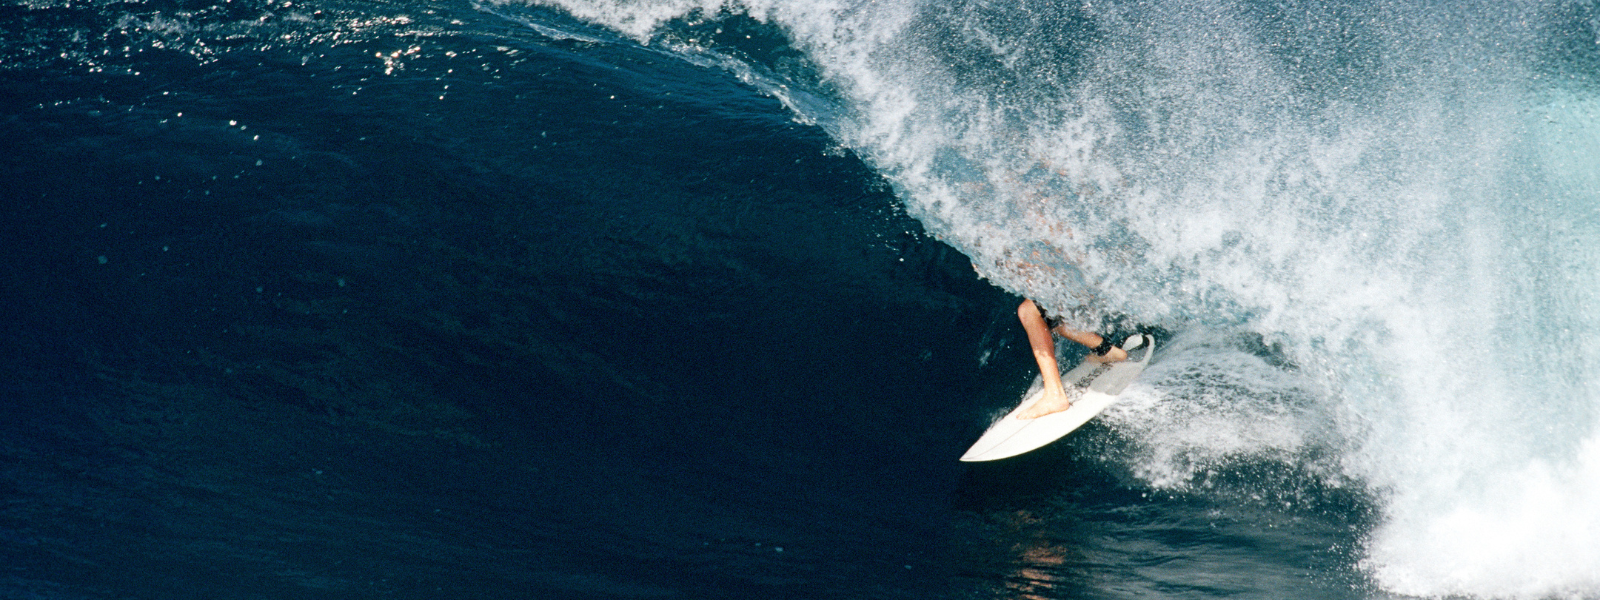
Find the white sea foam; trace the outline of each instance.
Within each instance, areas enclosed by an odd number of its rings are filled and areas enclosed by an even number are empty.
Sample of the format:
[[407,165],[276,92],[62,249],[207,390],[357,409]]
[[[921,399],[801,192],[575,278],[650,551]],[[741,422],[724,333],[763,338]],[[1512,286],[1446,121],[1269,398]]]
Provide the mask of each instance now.
[[[1600,113],[1593,57],[1553,39],[1584,39],[1600,27],[1558,3],[1477,3],[1440,11],[1429,6],[1304,4],[1292,12],[1232,2],[935,3],[895,0],[869,2],[540,0],[649,43],[670,22],[737,12],[781,28],[814,63],[840,107],[817,122],[880,169],[930,231],[967,254],[990,281],[1058,309],[1085,306],[1083,325],[1113,313],[1184,332],[1108,418],[1141,449],[1130,468],[1153,486],[1180,486],[1231,458],[1296,461],[1314,447],[1335,458],[1336,475],[1362,482],[1383,500],[1381,524],[1369,535],[1363,566],[1380,587],[1407,595],[1523,598],[1600,596],[1600,241]],[[1281,356],[1277,365],[1216,342],[1227,335],[1256,335]]]
[[1130,461],[1134,474],[1158,488],[1190,490],[1206,487],[1209,475],[1241,458],[1293,461],[1333,435],[1331,415],[1315,402],[1317,395],[1298,374],[1271,364],[1257,354],[1239,349],[1213,331],[1191,330],[1166,341],[1161,350],[1162,360],[1155,362],[1100,420],[1137,439],[1136,456]]

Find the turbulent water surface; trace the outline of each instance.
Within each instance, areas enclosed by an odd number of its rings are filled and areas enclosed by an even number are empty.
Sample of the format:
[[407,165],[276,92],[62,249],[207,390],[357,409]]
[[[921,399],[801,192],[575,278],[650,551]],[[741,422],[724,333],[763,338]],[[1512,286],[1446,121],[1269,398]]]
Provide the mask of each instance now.
[[[1,299],[0,598],[1312,598],[1600,598],[1600,6],[1589,0],[1463,3],[652,0],[351,1],[347,0],[6,0],[0,7]],[[1007,462],[963,465],[955,459],[1031,382],[1034,367],[1013,309],[1028,296],[1088,329],[1154,332],[1160,351],[1120,404],[1065,441]]]

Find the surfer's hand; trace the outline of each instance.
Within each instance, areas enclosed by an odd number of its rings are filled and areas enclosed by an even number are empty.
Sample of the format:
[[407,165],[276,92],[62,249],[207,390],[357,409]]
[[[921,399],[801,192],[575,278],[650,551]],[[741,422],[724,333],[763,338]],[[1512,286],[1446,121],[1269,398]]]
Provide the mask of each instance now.
[[1072,405],[1063,388],[1048,386],[1037,400],[1023,412],[1016,416],[1020,419],[1032,419],[1066,410]]

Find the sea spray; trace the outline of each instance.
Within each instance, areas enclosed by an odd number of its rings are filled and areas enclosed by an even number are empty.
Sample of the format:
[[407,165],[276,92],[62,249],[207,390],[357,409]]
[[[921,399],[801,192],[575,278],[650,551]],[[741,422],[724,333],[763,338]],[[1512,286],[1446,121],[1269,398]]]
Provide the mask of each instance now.
[[1071,315],[1083,327],[1119,320],[1215,339],[1246,336],[1272,349],[1273,360],[1208,340],[1173,344],[1121,409],[1106,416],[1140,450],[1128,468],[1154,487],[1181,488],[1228,460],[1316,461],[1330,479],[1359,482],[1380,499],[1382,511],[1360,564],[1382,588],[1405,594],[1492,597],[1594,596],[1600,593],[1600,456],[1600,276],[1599,126],[1595,119],[1599,18],[1575,3],[1470,3],[1443,10],[1422,3],[1022,2],[1000,7],[980,2],[606,2],[551,0],[546,3],[641,40],[738,57],[738,51],[677,33],[716,20],[755,19],[781,31],[810,62],[816,80],[789,78],[778,65],[754,65],[770,94],[800,90],[836,101],[834,109],[802,115],[876,166],[927,230],[971,257],[975,268],[995,284]]

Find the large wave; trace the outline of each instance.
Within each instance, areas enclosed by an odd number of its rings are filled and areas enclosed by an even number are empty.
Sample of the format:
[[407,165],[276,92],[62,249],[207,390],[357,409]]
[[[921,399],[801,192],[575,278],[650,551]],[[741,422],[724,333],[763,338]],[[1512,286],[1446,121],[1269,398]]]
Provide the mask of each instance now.
[[[1144,450],[1130,467],[1154,487],[1189,486],[1215,465],[1242,458],[1310,461],[1331,480],[1359,482],[1380,497],[1384,513],[1367,543],[1363,565],[1380,586],[1400,594],[1505,597],[1600,595],[1600,194],[1600,7],[1575,2],[1471,3],[1441,7],[1430,3],[1029,1],[987,2],[716,0],[535,0],[686,56],[717,56],[870,161],[897,187],[907,210],[996,284],[1073,315],[1086,327],[1119,320],[1183,332],[1112,421]],[[788,48],[728,33],[751,21],[782,32]]]

